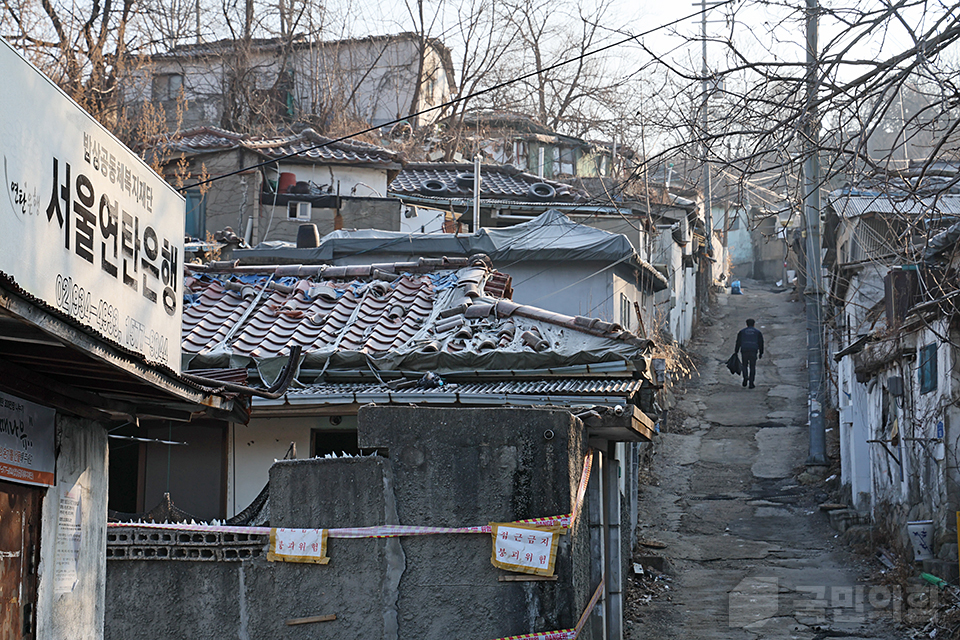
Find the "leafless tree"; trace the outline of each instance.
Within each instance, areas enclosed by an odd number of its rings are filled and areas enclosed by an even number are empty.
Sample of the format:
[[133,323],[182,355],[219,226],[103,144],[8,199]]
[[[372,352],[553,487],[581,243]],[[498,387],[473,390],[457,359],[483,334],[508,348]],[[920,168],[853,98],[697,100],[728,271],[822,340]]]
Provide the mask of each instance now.
[[495,105],[531,114],[553,130],[579,137],[611,135],[611,128],[623,129],[635,108],[639,87],[635,70],[624,73],[604,53],[597,54],[598,50],[621,36],[609,26],[615,19],[612,1],[605,0],[592,4],[584,0],[572,2],[554,2],[550,0],[507,0],[504,18],[515,28],[519,46],[501,68],[500,80],[525,76],[524,80],[513,85],[496,98]]
[[[680,153],[700,161],[706,160],[746,177],[781,173],[784,185],[795,185],[805,156],[815,150],[822,157],[824,187],[880,173],[895,181],[911,161],[919,167],[957,158],[960,69],[955,58],[960,31],[960,16],[953,6],[924,0],[904,0],[881,5],[857,2],[818,8],[821,33],[813,99],[807,100],[804,25],[806,14],[803,7],[765,3],[724,4],[713,10],[712,19],[726,12],[729,33],[709,35],[708,78],[704,78],[699,57],[681,61],[647,49],[667,79],[670,90],[661,94],[653,120],[661,124],[667,143],[659,150],[663,156]],[[761,9],[780,16],[762,29],[735,27]],[[813,116],[820,144],[813,148],[804,144],[803,125]],[[906,179],[901,188],[922,188],[923,180]],[[701,117],[703,103],[708,103],[708,118]],[[709,91],[708,101],[703,98],[704,79]]]
[[31,0],[4,0],[0,20],[0,33],[49,76],[79,103],[109,125],[118,119],[117,96],[118,78],[122,75],[124,63],[137,45],[130,42],[130,28],[136,18],[137,0],[107,0],[90,3],[70,4]]

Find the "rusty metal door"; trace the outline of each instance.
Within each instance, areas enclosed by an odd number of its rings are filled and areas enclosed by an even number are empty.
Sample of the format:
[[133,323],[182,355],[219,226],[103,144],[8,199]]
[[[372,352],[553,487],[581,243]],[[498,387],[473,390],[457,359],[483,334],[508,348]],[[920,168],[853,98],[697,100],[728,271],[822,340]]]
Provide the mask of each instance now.
[[40,507],[43,489],[0,481],[0,640],[35,639],[36,622],[37,574],[39,559]]

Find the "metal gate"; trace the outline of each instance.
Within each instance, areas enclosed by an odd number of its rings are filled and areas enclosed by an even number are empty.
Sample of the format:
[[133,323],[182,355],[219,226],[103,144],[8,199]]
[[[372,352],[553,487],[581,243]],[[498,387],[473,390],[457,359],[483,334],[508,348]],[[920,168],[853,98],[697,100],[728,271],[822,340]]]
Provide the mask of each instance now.
[[0,640],[35,639],[36,624],[37,572],[39,561],[39,551],[41,504],[43,489],[0,481]]

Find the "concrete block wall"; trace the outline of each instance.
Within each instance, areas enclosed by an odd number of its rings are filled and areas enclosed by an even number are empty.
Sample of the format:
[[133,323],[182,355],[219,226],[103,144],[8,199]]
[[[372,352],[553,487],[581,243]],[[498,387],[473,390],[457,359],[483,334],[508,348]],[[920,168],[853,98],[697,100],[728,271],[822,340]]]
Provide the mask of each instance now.
[[[107,639],[222,637],[251,638],[378,638],[405,640],[455,637],[484,639],[574,627],[594,589],[586,511],[569,534],[561,538],[555,581],[501,582],[498,578],[506,573],[491,565],[492,540],[485,534],[447,534],[384,539],[329,539],[327,565],[271,563],[261,556],[234,562],[115,560],[108,561],[106,635]],[[388,457],[317,459],[278,462],[271,470],[272,526],[312,528],[360,527],[387,524],[458,527],[570,513],[587,451],[581,424],[566,411],[534,409],[422,409],[414,407],[370,407],[361,409],[358,422],[360,447],[384,449]],[[335,621],[286,626],[288,619],[336,613]],[[589,625],[580,638],[592,638]]]

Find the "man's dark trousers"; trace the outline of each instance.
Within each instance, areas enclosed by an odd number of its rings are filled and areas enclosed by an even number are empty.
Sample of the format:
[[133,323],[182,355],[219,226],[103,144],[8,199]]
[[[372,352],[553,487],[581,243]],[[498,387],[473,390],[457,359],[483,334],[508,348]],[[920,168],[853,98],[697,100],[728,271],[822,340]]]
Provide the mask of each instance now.
[[742,372],[744,383],[754,384],[756,371],[756,367],[758,356],[758,351],[754,350],[745,350],[741,349],[742,365]]

